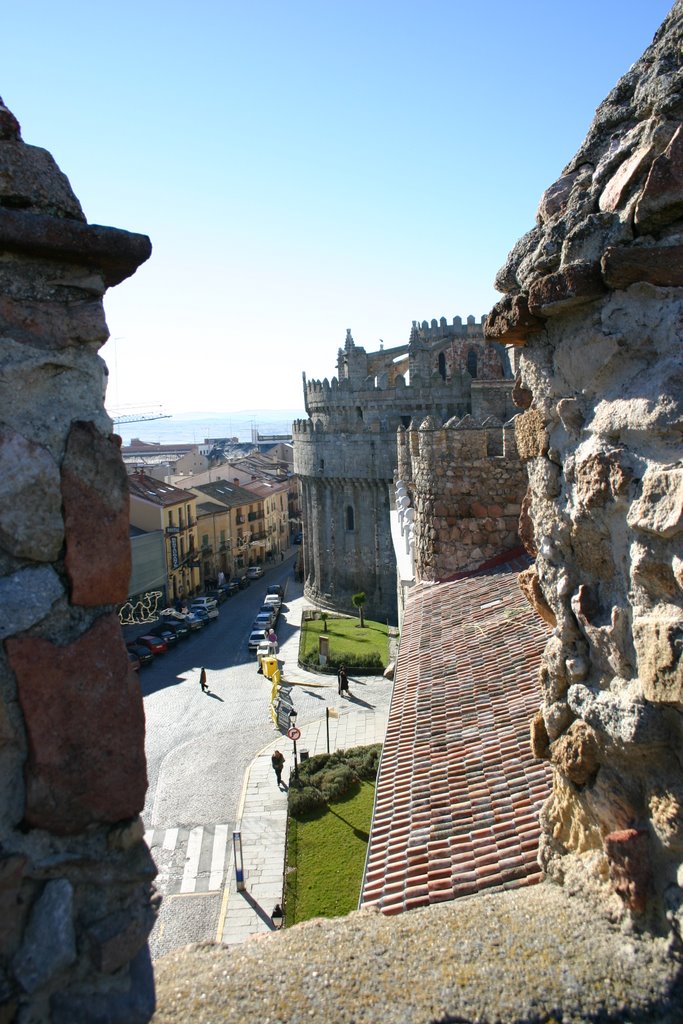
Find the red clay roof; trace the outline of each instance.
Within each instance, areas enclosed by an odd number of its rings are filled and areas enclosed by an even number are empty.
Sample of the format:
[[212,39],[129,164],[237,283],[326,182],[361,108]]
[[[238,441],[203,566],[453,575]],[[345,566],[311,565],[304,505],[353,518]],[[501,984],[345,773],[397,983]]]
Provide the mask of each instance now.
[[551,774],[548,764],[531,758],[528,724],[542,702],[537,680],[541,653],[548,638],[548,628],[531,609],[517,586],[517,574],[530,563],[525,557],[507,563],[452,582],[418,586],[411,597],[404,619],[388,727],[377,784],[376,803],[361,902],[391,914],[496,887],[512,888],[536,882],[542,877],[537,861],[540,808],[550,792]]

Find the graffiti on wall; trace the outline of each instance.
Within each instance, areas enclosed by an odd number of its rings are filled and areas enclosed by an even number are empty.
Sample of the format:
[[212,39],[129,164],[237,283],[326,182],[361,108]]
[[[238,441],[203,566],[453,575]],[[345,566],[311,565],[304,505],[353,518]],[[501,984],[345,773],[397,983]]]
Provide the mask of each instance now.
[[164,592],[160,590],[149,591],[132,598],[119,608],[119,618],[121,625],[133,625],[152,621],[158,618],[160,609],[164,607]]

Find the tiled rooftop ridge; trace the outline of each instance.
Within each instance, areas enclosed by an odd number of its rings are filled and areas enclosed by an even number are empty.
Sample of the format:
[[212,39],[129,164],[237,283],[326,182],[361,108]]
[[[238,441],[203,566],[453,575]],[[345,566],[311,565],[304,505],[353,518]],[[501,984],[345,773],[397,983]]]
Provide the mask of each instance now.
[[529,724],[541,701],[537,680],[541,653],[548,637],[547,628],[528,605],[517,584],[518,573],[530,564],[527,557],[521,557],[453,581],[414,589],[404,620],[390,715],[379,775],[361,905],[375,905],[389,915],[497,887],[514,888],[541,880],[538,863],[539,811],[550,791],[551,773],[547,763],[534,760],[529,747]]

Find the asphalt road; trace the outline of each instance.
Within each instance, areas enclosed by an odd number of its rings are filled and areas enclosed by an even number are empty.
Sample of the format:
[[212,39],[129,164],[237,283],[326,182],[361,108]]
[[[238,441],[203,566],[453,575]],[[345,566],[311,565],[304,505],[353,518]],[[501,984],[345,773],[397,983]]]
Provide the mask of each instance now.
[[[287,588],[282,612],[276,628],[281,643],[300,627],[287,624],[287,596],[300,596],[302,587],[293,580],[293,558],[289,558],[219,606],[220,618],[175,646],[139,672],[146,717],[146,744],[149,786],[143,818],[147,839],[159,870],[157,886],[164,897],[161,912],[150,940],[153,958],[187,943],[214,939],[225,873],[229,863],[229,846],[235,822],[245,770],[256,754],[276,736],[269,714],[270,684],[257,672],[255,655],[247,650],[247,639],[267,586],[278,582]],[[296,707],[303,719],[321,713],[313,693]],[[202,693],[198,680],[204,666],[210,693]]]

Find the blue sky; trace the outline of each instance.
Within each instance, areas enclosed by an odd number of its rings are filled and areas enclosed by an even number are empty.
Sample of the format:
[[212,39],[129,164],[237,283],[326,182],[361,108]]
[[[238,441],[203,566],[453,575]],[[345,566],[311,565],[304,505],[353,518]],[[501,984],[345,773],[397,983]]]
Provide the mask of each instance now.
[[102,352],[110,368],[109,408],[159,406],[167,412],[302,408],[301,372],[311,378],[331,376],[347,327],[367,350],[406,342],[412,320],[485,314],[496,299],[493,277],[518,237],[532,226],[539,197],[577,150],[602,99],[648,45],[671,5],[668,0],[518,0],[467,0],[304,0],[241,2],[118,0],[117,5],[23,0],[3,12],[3,71],[0,94],[21,122],[24,141],[49,149],[70,180],[89,221],[150,234],[155,252],[149,262],[105,299],[111,338]]

